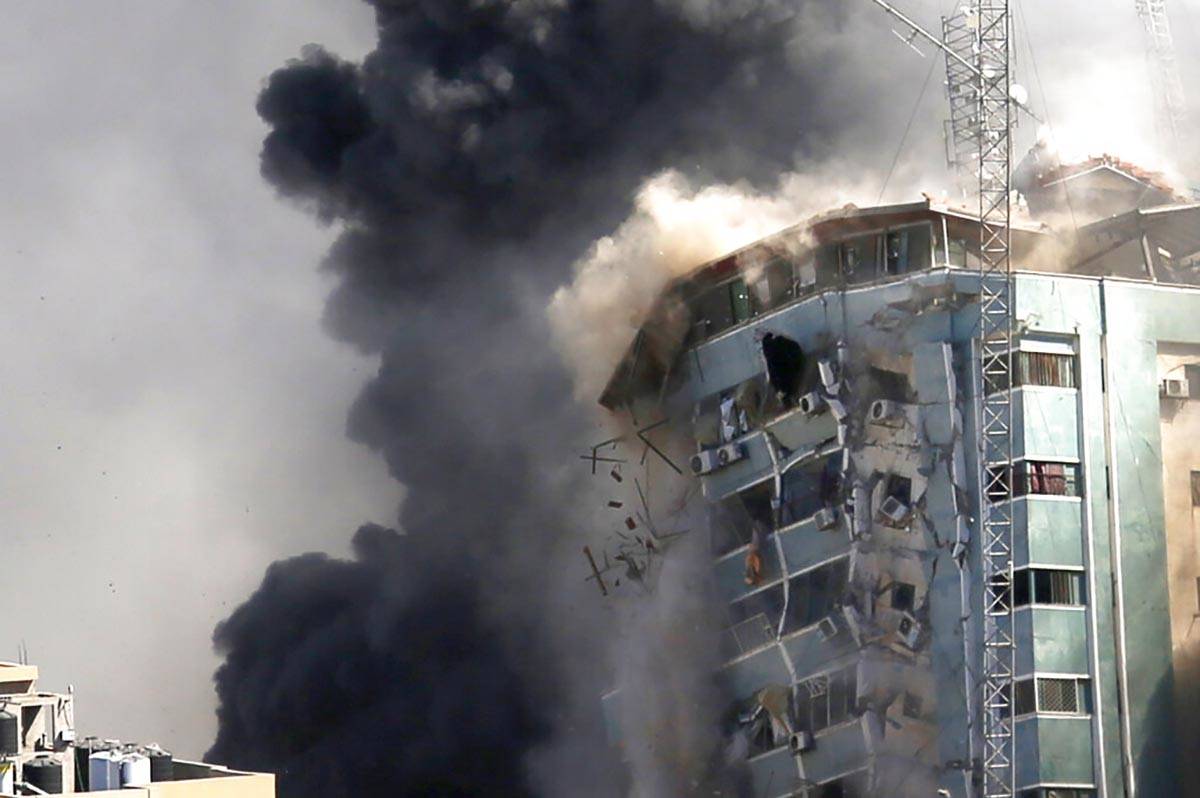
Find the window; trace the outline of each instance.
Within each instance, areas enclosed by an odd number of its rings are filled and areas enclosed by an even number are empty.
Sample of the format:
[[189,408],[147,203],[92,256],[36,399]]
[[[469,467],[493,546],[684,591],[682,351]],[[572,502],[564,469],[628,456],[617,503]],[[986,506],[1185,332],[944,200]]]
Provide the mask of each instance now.
[[768,311],[793,299],[796,295],[796,281],[793,275],[793,267],[791,261],[782,257],[772,258],[760,271],[748,270],[753,279],[750,294],[752,309],[755,315]]
[[845,241],[841,244],[842,271],[845,281],[852,284],[873,281],[877,276],[877,268],[879,236],[875,235],[865,235]]
[[1083,573],[1078,571],[1054,569],[1029,568],[1017,570],[1014,574],[1014,606],[1025,606],[1031,604],[1060,605],[1084,605]]
[[697,340],[716,335],[731,327],[749,320],[754,314],[749,288],[743,279],[738,278],[705,291],[692,301],[691,305],[695,320],[693,335]]
[[1200,507],[1200,471],[1191,471],[1190,476],[1191,493],[1192,507]]
[[1089,789],[1054,787],[1048,788],[1037,788],[1020,791],[1019,798],[1095,798],[1096,794],[1094,790]]
[[824,507],[836,504],[840,498],[841,488],[840,458],[831,456],[813,463],[795,467],[784,473],[782,480],[781,513],[781,524],[791,524],[807,519]]
[[1014,683],[1015,691],[1014,709],[1016,716],[1033,713],[1070,714],[1085,714],[1091,712],[1090,681],[1087,677],[1039,677],[1034,679],[1024,679]]
[[817,623],[839,606],[847,585],[848,573],[848,558],[842,558],[793,577],[789,583],[788,620],[786,631],[795,631]]
[[807,792],[808,798],[862,798],[867,795],[867,778],[862,772],[841,777],[814,787],[809,787]]
[[774,511],[771,505],[772,486],[768,480],[710,507],[709,528],[712,555],[720,557],[750,543],[756,527],[764,539],[774,528]]
[[1076,356],[1069,354],[1038,352],[1021,350],[1012,352],[1011,363],[1007,369],[1002,362],[983,365],[985,388],[988,394],[1003,390],[1007,390],[1009,386],[1008,373],[1011,368],[1014,383],[1017,387],[1028,386],[1041,386],[1071,388],[1077,388],[1076,369]]
[[1035,460],[1027,460],[1018,464],[1018,479],[1013,492],[1014,496],[1079,496],[1079,463],[1058,463]]
[[907,271],[909,267],[909,237],[907,231],[892,231],[887,234],[885,252],[886,256],[885,265],[885,273],[892,275],[901,274]]
[[854,716],[857,691],[857,667],[852,665],[837,671],[813,677],[797,684],[794,691],[797,721],[801,729],[814,733],[844,722]]
[[775,638],[775,630],[769,618],[764,614],[760,613],[739,623],[734,624],[725,631],[722,641],[722,652],[726,660],[734,659],[742,655],[763,647],[774,642]]
[[728,284],[728,291],[732,309],[733,324],[739,324],[748,320],[753,316],[752,312],[748,287],[743,279],[738,278]]
[[784,603],[783,587],[782,583],[777,583],[772,587],[758,591],[730,604],[730,617],[735,625],[751,620],[759,616],[764,616],[773,626],[783,611]]
[[930,264],[930,252],[931,240],[929,225],[919,225],[888,232],[885,239],[885,253],[884,272],[889,275],[903,274],[910,271],[928,268]]
[[1016,359],[1015,365],[1016,375],[1016,384],[1020,386],[1027,385],[1077,388],[1075,376],[1075,357],[1071,355],[1039,352],[1021,351]]
[[901,582],[893,582],[891,588],[891,605],[893,609],[912,613],[915,603],[915,586]]

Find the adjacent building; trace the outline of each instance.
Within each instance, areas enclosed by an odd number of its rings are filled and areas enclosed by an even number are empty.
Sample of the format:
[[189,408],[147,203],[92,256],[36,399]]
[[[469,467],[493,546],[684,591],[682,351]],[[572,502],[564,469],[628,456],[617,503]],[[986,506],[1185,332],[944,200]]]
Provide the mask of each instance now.
[[274,775],[235,771],[216,765],[177,759],[158,745],[123,744],[116,740],[92,738],[76,740],[73,695],[44,692],[37,689],[37,666],[0,662],[0,796],[53,795],[81,792],[110,794],[130,798],[274,798]]
[[837,210],[728,255],[667,286],[600,399],[612,411],[668,415],[695,443],[690,465],[708,503],[713,577],[724,604],[725,662],[720,674],[732,702],[724,733],[755,796],[965,796],[975,794],[981,749],[978,707],[982,592],[978,526],[984,482],[975,441],[981,390],[1010,392],[1013,411],[1012,511],[1017,675],[1013,687],[1017,791],[1024,798],[1176,797],[1200,781],[1191,747],[1200,739],[1200,574],[1196,520],[1200,493],[1200,206],[1182,201],[1159,179],[1108,157],[1070,168],[1038,162],[1035,154],[1017,172],[1030,216],[1012,227],[1014,332],[1012,384],[986,384],[979,374],[978,221],[968,212],[932,202]]

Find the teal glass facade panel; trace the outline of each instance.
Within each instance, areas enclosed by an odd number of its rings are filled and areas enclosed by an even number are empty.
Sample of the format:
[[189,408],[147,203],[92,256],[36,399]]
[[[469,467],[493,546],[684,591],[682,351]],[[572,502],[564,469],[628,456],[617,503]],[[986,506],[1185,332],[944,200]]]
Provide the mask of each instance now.
[[1022,433],[1014,436],[1014,457],[1062,459],[1074,459],[1079,457],[1079,445],[1078,395],[1076,391],[1057,389],[1021,388],[1013,391],[1013,412]]
[[1013,508],[1014,528],[1015,567],[1021,567],[1031,563],[1080,567],[1084,565],[1084,538],[1082,520],[1083,502],[1053,497],[1028,496],[1015,499]]

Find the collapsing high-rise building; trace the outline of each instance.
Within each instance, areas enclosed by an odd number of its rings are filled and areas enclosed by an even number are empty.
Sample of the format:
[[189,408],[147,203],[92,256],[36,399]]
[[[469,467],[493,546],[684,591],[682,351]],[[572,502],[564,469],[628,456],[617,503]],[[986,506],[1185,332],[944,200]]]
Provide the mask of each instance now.
[[[1200,248],[1200,205],[1188,204],[1159,178],[1109,157],[1065,168],[1033,153],[1014,174],[1029,213],[1011,226],[1013,329],[1010,380],[984,379],[979,348],[979,219],[933,201],[832,211],[701,267],[665,288],[600,399],[613,412],[632,411],[639,424],[665,417],[695,441],[690,466],[707,502],[713,579],[727,614],[719,679],[731,701],[722,730],[725,753],[756,796],[966,796],[978,793],[983,745],[980,700],[984,598],[980,519],[987,501],[1011,502],[1015,668],[1011,696],[1017,794],[1024,798],[1185,795],[1200,779],[1188,749],[1200,736],[1195,635],[1200,596],[1195,520],[1200,498]],[[976,442],[984,393],[1007,392],[1012,406],[1012,467],[988,474]],[[617,740],[624,734],[619,699],[605,698]]]

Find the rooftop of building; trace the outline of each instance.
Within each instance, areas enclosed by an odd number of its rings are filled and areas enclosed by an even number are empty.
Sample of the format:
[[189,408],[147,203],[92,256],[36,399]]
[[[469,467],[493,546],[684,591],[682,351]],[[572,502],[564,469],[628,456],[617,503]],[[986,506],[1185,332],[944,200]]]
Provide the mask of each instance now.
[[120,795],[124,798],[170,798],[176,796],[191,798],[270,798],[275,795],[273,775],[232,769],[221,765],[178,759],[157,744],[142,745],[92,737],[77,741],[75,732],[73,690],[64,694],[38,690],[38,667],[24,663],[0,662],[0,796],[35,795],[54,795],[83,792]]
[[[979,216],[968,209],[925,197],[915,202],[867,207],[849,205],[820,214],[701,265],[665,285],[599,399],[611,409],[624,403],[640,372],[665,373],[681,351],[766,313],[822,292],[899,279],[905,274],[935,269],[977,269],[979,265]],[[1189,202],[1161,176],[1111,156],[1101,156],[1065,166],[1035,147],[1013,173],[1021,195],[1010,224],[1013,271],[1134,280],[1200,287],[1200,203]]]

